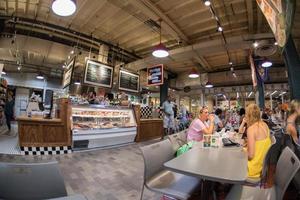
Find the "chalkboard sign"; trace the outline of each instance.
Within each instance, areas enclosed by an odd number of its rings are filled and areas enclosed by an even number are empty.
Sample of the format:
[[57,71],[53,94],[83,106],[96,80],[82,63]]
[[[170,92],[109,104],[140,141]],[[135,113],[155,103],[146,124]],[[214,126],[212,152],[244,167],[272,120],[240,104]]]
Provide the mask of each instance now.
[[63,88],[64,88],[70,85],[72,80],[73,71],[75,63],[75,56],[67,65],[64,72],[63,77]]
[[103,64],[102,63],[90,60],[87,60],[85,69],[84,82],[85,83],[96,86],[99,86],[111,88],[112,87],[113,71],[113,67]]
[[121,90],[133,92],[139,92],[139,75],[134,74],[126,71],[120,70],[119,77],[119,89]]
[[164,77],[163,72],[163,65],[161,64],[159,65],[158,65],[151,67],[147,68],[147,84],[148,86],[161,85],[163,84]]

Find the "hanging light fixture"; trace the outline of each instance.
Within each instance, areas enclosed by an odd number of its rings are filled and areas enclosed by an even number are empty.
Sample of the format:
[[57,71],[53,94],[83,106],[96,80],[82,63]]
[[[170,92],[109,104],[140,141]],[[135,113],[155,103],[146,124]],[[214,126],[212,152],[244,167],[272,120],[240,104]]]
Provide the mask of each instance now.
[[264,59],[261,65],[262,67],[267,68],[272,66],[272,62],[270,60]]
[[1,73],[2,75],[6,75],[7,74],[4,68],[3,69]]
[[38,73],[36,77],[37,79],[42,80],[44,79],[44,77],[42,73]]
[[153,56],[156,57],[160,58],[167,57],[169,54],[167,49],[165,45],[161,43],[161,19],[159,20],[160,24],[160,43],[155,47],[153,52],[152,53]]
[[73,83],[76,85],[81,85],[81,81],[78,79]]
[[219,32],[222,32],[223,30],[222,26],[219,25],[217,29]]
[[203,1],[205,5],[206,6],[210,6],[211,4],[210,0],[203,0]]
[[212,88],[213,86],[214,85],[210,82],[208,80],[205,86],[207,88]]
[[75,13],[76,9],[76,0],[53,0],[52,5],[52,9],[54,13],[60,16],[70,16]]
[[192,68],[189,74],[189,78],[198,78],[199,76],[199,74],[195,68]]

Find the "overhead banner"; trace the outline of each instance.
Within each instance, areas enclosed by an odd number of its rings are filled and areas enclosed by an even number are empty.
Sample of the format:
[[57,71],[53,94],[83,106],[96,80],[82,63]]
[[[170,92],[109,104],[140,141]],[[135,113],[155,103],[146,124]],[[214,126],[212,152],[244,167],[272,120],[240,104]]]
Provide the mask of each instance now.
[[63,88],[65,88],[71,84],[73,73],[75,62],[75,58],[76,60],[75,56],[67,65],[64,71],[63,78]]
[[296,6],[295,1],[296,0],[256,0],[257,3],[265,17],[274,35],[277,42],[280,47],[284,47],[286,43],[290,33],[294,16],[295,6]]
[[163,65],[161,64],[159,65],[157,65],[147,68],[147,85],[149,86],[162,85],[163,83],[164,78],[163,69]]

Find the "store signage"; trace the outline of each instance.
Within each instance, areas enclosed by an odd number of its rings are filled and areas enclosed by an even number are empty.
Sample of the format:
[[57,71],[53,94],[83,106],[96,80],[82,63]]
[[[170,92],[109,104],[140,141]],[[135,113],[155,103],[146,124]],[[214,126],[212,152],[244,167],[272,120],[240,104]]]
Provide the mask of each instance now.
[[65,88],[71,84],[72,78],[75,62],[75,56],[67,65],[64,72],[63,77],[63,88]]
[[133,92],[139,92],[139,75],[122,70],[120,70],[119,77],[119,89],[121,90]]
[[147,68],[147,84],[148,86],[161,85],[163,84],[164,77],[163,74],[163,65],[161,64],[159,65],[158,65],[151,67]]
[[91,60],[87,60],[85,68],[84,82],[85,84],[89,84],[94,86],[98,86],[111,88],[112,87],[113,73],[113,67],[109,66],[99,62]]

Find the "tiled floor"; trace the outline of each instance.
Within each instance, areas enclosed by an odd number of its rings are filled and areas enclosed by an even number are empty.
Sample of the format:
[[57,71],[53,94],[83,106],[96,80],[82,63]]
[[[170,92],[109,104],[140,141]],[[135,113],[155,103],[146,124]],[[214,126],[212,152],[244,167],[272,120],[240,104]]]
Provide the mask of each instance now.
[[[48,156],[28,156],[6,155],[0,154],[0,161],[13,161],[18,162],[35,161],[49,159],[56,159],[59,163],[65,182],[67,188],[68,194],[80,193],[86,196],[90,200],[135,200],[139,199],[142,187],[143,167],[143,161],[138,144],[131,144],[131,145],[110,149],[106,149],[81,152],[75,152],[71,154]],[[161,196],[145,189],[144,200],[159,200]]]
[[0,154],[5,154],[20,155],[21,153],[20,149],[18,145],[17,129],[17,125],[16,124],[12,124],[12,129],[9,133],[7,129],[0,131]]

